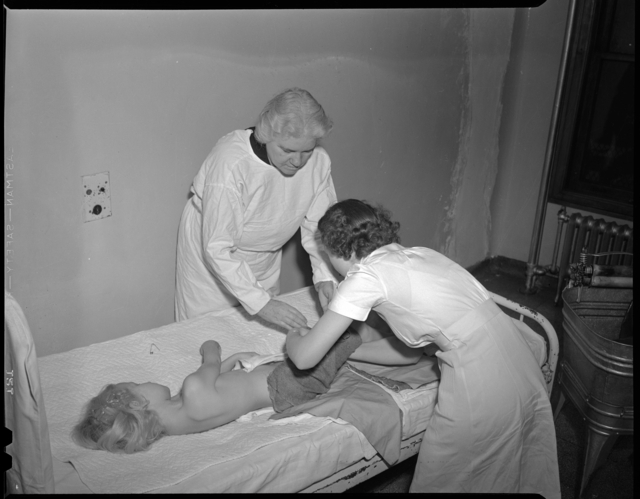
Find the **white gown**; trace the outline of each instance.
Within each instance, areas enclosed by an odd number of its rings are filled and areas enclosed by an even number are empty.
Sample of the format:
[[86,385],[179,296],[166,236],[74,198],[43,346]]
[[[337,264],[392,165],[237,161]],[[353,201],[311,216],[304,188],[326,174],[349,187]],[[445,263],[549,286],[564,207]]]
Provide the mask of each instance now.
[[405,248],[397,244],[390,244],[375,251],[352,268],[338,288],[329,306],[330,310],[356,320],[365,320],[371,308],[384,318],[397,336],[410,346],[421,347],[439,338],[439,344],[447,344],[445,350],[437,352],[441,375],[436,406],[422,442],[410,492],[513,493],[538,493],[547,499],[560,498],[560,488],[554,422],[545,382],[538,362],[525,338],[512,319],[500,310],[483,286],[464,269],[438,252],[425,248]]
[[331,161],[325,150],[318,146],[305,166],[292,177],[285,177],[274,167],[264,162],[254,153],[250,143],[251,130],[237,130],[221,138],[208,156],[194,179],[191,189],[192,194],[183,211],[178,234],[175,306],[176,321],[180,321],[214,311],[224,310],[240,304],[251,314],[257,313],[279,290],[279,279],[283,245],[301,228],[302,245],[310,256],[314,283],[336,279],[321,255],[314,237],[318,220],[337,199],[331,175]]

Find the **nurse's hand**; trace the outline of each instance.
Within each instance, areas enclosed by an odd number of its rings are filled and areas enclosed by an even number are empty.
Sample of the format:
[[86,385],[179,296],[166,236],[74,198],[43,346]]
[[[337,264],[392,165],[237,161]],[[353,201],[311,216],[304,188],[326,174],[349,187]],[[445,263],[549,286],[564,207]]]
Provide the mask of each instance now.
[[272,299],[256,314],[263,319],[271,323],[289,330],[295,328],[307,328],[307,320],[303,314],[291,305],[275,299]]
[[322,309],[326,312],[327,307],[333,296],[335,290],[335,286],[333,281],[323,281],[316,284],[315,287],[318,293],[319,298]]

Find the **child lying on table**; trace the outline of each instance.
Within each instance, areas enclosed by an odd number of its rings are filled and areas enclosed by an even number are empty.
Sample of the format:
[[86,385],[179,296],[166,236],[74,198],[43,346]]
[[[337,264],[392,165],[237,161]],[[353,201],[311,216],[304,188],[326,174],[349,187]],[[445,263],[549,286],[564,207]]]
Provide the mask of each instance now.
[[[381,320],[372,314],[369,321],[357,323],[343,334],[340,339],[316,367],[301,372],[290,360],[261,365],[248,372],[242,369],[234,370],[236,363],[257,356],[255,352],[242,352],[234,354],[221,362],[221,346],[214,340],[205,341],[201,346],[202,366],[184,379],[181,391],[172,397],[168,387],[152,382],[140,384],[129,382],[108,385],[86,405],[81,421],[73,428],[72,437],[80,445],[86,448],[128,453],[147,450],[151,444],[163,436],[203,432],[228,423],[249,412],[272,406],[277,413],[327,392],[338,371],[347,359],[368,361],[374,351],[379,364],[393,365],[414,364],[420,359],[423,350],[408,348],[396,339]],[[369,345],[363,355],[359,348],[364,342]]]

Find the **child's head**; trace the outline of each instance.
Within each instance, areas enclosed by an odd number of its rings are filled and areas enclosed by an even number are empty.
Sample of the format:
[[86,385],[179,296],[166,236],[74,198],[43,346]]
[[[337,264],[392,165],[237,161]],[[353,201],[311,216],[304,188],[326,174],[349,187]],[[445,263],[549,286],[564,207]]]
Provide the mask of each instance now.
[[381,207],[376,208],[362,201],[354,199],[348,199],[337,203],[330,207],[320,220],[318,226],[321,241],[325,248],[335,256],[349,261],[353,254],[358,260],[363,258],[382,246],[400,241],[398,234],[400,224],[391,220],[389,212]]
[[131,453],[147,450],[153,442],[159,439],[163,434],[164,429],[158,415],[155,411],[148,409],[149,402],[142,397],[136,395],[130,390],[120,384],[109,384],[95,397],[88,402],[84,410],[82,419],[74,428],[72,435],[73,439],[81,446],[91,449],[99,449],[115,452]]

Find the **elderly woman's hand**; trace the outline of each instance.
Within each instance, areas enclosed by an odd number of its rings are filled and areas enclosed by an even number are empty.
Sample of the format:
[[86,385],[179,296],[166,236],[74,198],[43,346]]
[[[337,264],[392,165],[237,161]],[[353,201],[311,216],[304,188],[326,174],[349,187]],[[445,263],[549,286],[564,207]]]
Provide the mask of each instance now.
[[324,312],[327,310],[327,307],[333,296],[335,290],[335,286],[333,281],[323,281],[316,284],[315,287],[317,291],[321,306]]
[[271,323],[289,330],[295,328],[307,327],[307,321],[304,315],[294,307],[286,303],[272,298],[257,314],[258,316]]

